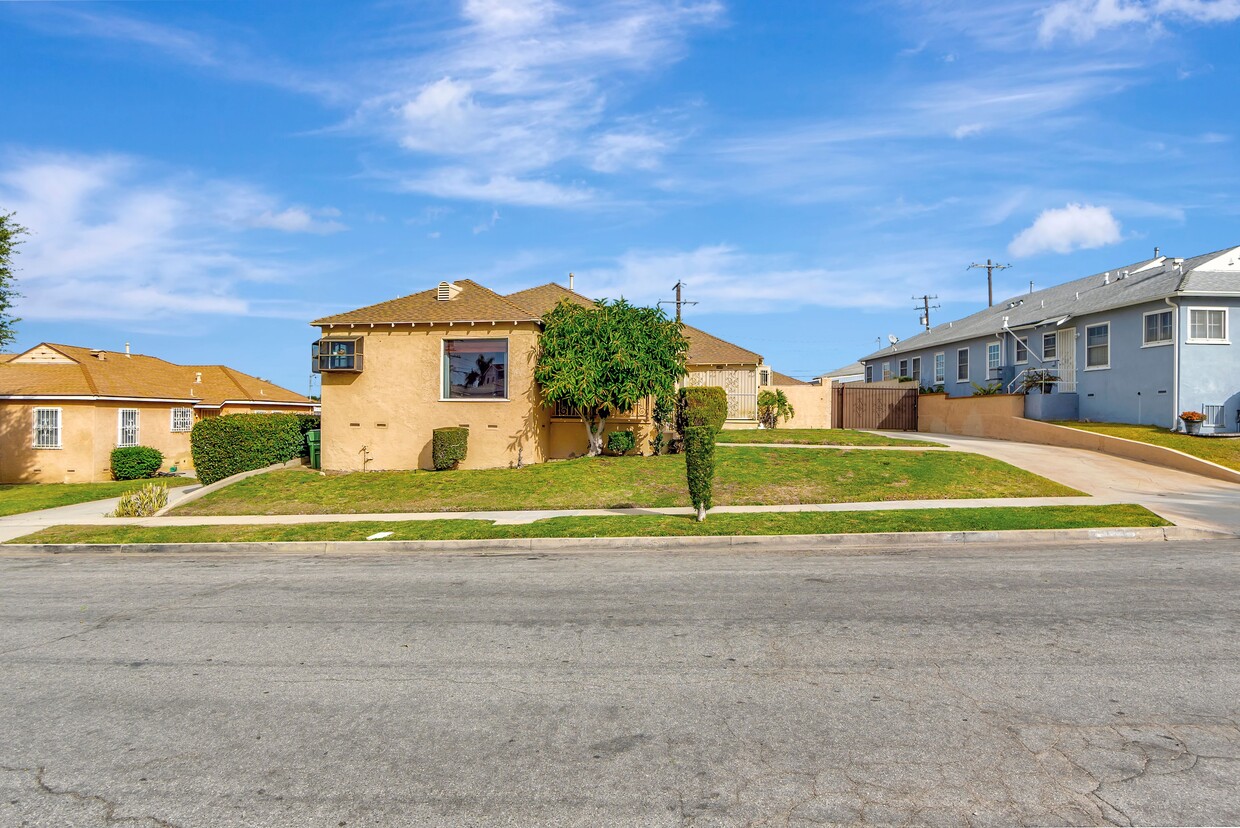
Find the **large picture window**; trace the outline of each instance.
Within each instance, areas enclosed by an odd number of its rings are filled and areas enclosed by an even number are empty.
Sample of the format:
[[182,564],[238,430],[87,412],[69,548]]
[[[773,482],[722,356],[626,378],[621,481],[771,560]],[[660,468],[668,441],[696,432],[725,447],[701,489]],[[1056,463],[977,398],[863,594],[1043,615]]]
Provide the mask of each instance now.
[[58,449],[62,448],[61,437],[61,408],[34,408],[34,414],[33,447],[37,449]]
[[1189,333],[1188,342],[1205,342],[1224,343],[1228,342],[1227,321],[1227,310],[1223,308],[1195,308],[1189,310]]
[[506,339],[458,339],[443,341],[443,398],[453,400],[486,399],[507,399],[507,367],[508,343]]
[[1086,327],[1086,370],[1110,368],[1109,353],[1109,322],[1103,324]]

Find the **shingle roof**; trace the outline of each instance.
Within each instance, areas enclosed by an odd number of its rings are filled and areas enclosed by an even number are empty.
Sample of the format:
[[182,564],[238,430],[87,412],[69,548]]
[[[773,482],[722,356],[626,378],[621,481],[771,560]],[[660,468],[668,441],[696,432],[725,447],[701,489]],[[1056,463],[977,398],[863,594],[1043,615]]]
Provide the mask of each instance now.
[[0,362],[0,396],[89,396],[185,400],[208,406],[216,406],[226,401],[252,401],[262,403],[313,403],[308,398],[277,385],[221,365],[182,366],[151,356],[92,350],[76,346],[43,343],[39,348],[49,349],[72,361],[72,363]]
[[861,358],[866,361],[888,357],[894,354],[935,347],[1000,333],[1006,317],[1008,328],[1017,329],[1170,297],[1181,291],[1240,293],[1240,247],[1222,250],[1185,260],[1179,268],[1171,258],[1163,257],[1139,262],[998,302],[993,306],[961,319],[941,325]]
[[771,375],[771,384],[775,386],[792,386],[809,385],[810,383],[772,370]]
[[525,308],[540,318],[553,309],[562,301],[568,301],[572,303],[587,307],[594,306],[594,301],[574,291],[553,282],[510,294],[505,298]]
[[864,367],[861,362],[854,362],[842,367],[821,375],[825,378],[831,378],[856,375],[864,374]]
[[472,280],[463,279],[454,283],[461,289],[453,299],[438,300],[436,288],[316,320],[310,324],[318,326],[338,324],[468,322],[508,321],[512,322],[537,321],[540,316]]

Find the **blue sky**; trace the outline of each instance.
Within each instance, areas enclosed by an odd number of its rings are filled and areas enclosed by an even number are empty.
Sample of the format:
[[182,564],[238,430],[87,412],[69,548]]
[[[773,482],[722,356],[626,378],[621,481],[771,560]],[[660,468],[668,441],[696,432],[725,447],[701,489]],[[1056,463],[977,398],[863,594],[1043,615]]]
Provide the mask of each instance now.
[[688,284],[686,320],[761,353],[780,371],[808,378],[874,350],[876,339],[918,331],[912,295],[937,294],[936,320],[964,316],[985,304],[985,277],[965,266],[992,257],[1014,265],[997,277],[996,299],[1149,257],[1154,247],[1184,257],[1239,244],[1240,0],[1055,0],[798,3],[631,0],[598,4],[466,0],[460,3],[0,3],[0,204],[34,232],[20,254],[20,348],[45,340],[150,353],[180,362],[222,362],[304,391],[313,318],[429,288],[442,279],[472,278],[503,292],[576,275],[579,291],[648,303],[669,298],[677,278]]

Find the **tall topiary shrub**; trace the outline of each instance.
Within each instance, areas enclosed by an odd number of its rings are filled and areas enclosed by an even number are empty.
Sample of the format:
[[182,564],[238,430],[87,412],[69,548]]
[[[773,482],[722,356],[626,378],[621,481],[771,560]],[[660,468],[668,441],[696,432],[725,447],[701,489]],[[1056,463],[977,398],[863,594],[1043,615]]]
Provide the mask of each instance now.
[[707,387],[684,387],[679,390],[677,408],[677,429],[683,436],[687,428],[699,426],[706,426],[717,432],[721,429],[727,417],[728,408],[726,391],[722,387],[709,386]]
[[132,480],[152,477],[161,467],[163,460],[163,454],[155,448],[144,446],[115,448],[111,453],[110,461],[112,476],[117,480]]
[[716,431],[708,426],[689,426],[682,432],[686,462],[687,481],[691,503],[697,511],[697,521],[705,521],[706,511],[712,507]]
[[466,458],[467,452],[468,429],[460,426],[433,429],[432,448],[432,460],[435,470],[445,470],[454,469]]
[[305,442],[298,415],[290,414],[234,414],[201,419],[195,424],[191,432],[191,451],[198,478],[205,484],[213,483],[235,474],[293,460],[301,455]]

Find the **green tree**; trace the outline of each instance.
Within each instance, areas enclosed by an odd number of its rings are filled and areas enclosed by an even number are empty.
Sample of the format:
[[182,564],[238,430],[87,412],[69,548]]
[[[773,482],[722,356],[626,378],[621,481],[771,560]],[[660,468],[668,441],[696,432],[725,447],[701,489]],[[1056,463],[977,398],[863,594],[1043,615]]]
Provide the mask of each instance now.
[[757,395],[758,419],[763,427],[769,429],[775,429],[781,419],[786,421],[795,415],[794,409],[783,390],[777,389],[773,390],[764,389]]
[[16,280],[13,259],[17,248],[22,242],[22,236],[28,234],[28,230],[16,222],[14,213],[7,213],[0,211],[0,348],[7,346],[16,340],[15,324],[21,320],[11,315],[11,310],[15,300],[20,297],[15,287]]
[[548,406],[564,404],[578,413],[587,429],[590,457],[601,454],[604,425],[610,416],[631,410],[647,397],[671,396],[678,379],[686,374],[685,361],[688,344],[677,322],[668,319],[661,309],[634,306],[622,299],[612,303],[603,300],[590,307],[562,302],[545,316],[535,375]]

